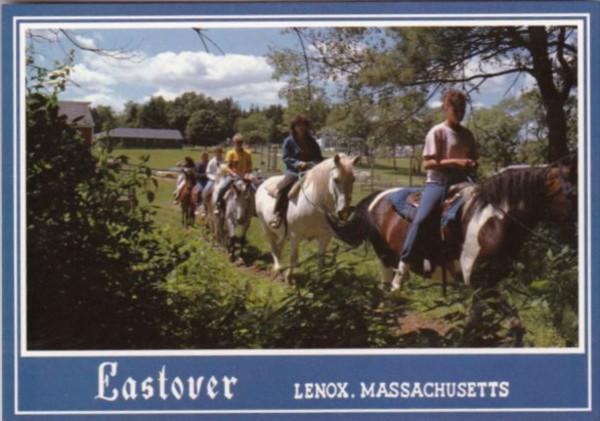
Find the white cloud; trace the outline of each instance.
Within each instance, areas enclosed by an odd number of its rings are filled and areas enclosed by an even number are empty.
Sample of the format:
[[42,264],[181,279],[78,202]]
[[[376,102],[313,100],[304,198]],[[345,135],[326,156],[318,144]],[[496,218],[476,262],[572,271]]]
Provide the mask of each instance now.
[[93,70],[82,64],[76,64],[72,69],[71,80],[77,84],[85,87],[90,90],[97,89],[104,89],[112,85],[116,84],[116,80],[110,76],[104,73]]
[[81,35],[75,35],[74,38],[76,42],[80,45],[85,48],[89,48],[93,49],[97,48],[96,40],[92,38],[83,36]]
[[139,100],[139,91],[147,91],[142,99],[160,95],[167,99],[171,99],[187,91],[197,91],[218,99],[230,97],[246,106],[251,104],[262,105],[281,103],[277,93],[285,83],[271,79],[273,69],[264,56],[235,54],[217,55],[204,52],[183,51],[179,53],[171,52],[164,52],[151,56],[141,56],[143,60],[137,61],[112,59],[87,52],[82,53],[82,60],[74,67],[73,78],[89,95],[106,92],[110,90],[134,97],[128,99]]

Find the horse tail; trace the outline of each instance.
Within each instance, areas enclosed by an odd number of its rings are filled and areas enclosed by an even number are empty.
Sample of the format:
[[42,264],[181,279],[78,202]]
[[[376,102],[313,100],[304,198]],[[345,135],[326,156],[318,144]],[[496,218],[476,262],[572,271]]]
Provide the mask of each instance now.
[[327,222],[337,238],[341,240],[352,247],[357,247],[365,241],[369,239],[374,230],[374,226],[369,211],[369,206],[375,198],[380,192],[376,191],[359,202],[355,208],[348,222],[340,223],[333,219],[330,215],[326,215]]

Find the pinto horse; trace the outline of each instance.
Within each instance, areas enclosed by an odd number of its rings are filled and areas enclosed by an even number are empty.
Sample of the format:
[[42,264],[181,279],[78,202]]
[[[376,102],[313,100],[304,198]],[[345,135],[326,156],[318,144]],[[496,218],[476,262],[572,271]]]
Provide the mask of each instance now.
[[[445,242],[433,241],[436,247],[447,248],[441,254],[439,250],[430,251],[429,256],[439,256],[432,263],[435,270],[434,275],[456,279],[461,277],[466,285],[480,286],[474,276],[483,264],[497,258],[509,255],[518,249],[524,238],[535,224],[545,218],[552,220],[564,227],[571,226],[567,221],[576,221],[576,202],[577,180],[576,161],[549,165],[529,166],[525,165],[506,167],[477,185],[469,185],[460,191],[464,201],[456,226],[452,229],[444,228]],[[347,223],[340,224],[330,218],[329,223],[338,238],[352,246],[357,246],[365,241],[370,241],[380,261],[383,281],[394,289],[399,288],[407,273],[400,272],[399,259],[410,222],[398,215],[389,199],[391,193],[400,189],[393,189],[380,192],[376,192],[361,201]]]

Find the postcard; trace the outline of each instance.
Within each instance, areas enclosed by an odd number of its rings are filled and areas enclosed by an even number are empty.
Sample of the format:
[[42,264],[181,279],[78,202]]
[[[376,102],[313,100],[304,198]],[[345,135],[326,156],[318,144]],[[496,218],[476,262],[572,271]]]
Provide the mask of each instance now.
[[2,419],[329,419],[443,420],[514,419],[600,420],[598,313],[597,209],[598,97],[600,4],[593,2],[449,2],[427,4],[396,2],[326,2],[13,4],[2,7],[2,307]]

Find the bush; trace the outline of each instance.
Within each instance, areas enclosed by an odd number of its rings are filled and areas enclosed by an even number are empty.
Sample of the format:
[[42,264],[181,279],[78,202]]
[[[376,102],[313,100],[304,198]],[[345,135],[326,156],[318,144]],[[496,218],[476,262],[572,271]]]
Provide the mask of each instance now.
[[138,195],[144,194],[150,202],[153,198],[153,187],[150,169],[142,163],[138,166],[130,166],[126,157],[110,155],[107,151],[94,152],[64,115],[60,115],[57,103],[57,91],[45,92],[46,85],[39,79],[29,91],[27,101],[27,295],[28,339],[30,348],[38,349],[109,348],[142,348],[159,346],[166,341],[170,330],[166,296],[158,287],[183,257],[177,247],[166,243],[154,231],[152,207],[138,203]]
[[385,293],[380,289],[378,281],[370,277],[358,276],[347,266],[332,265],[330,270],[320,271],[308,265],[303,266],[303,273],[292,286],[250,277],[242,277],[236,269],[231,267],[224,256],[202,240],[191,240],[188,251],[194,257],[179,266],[168,284],[170,306],[182,322],[176,334],[179,338],[178,345],[184,348],[295,348],[364,347],[387,346],[398,340],[391,334],[399,319],[395,308],[384,301]]

